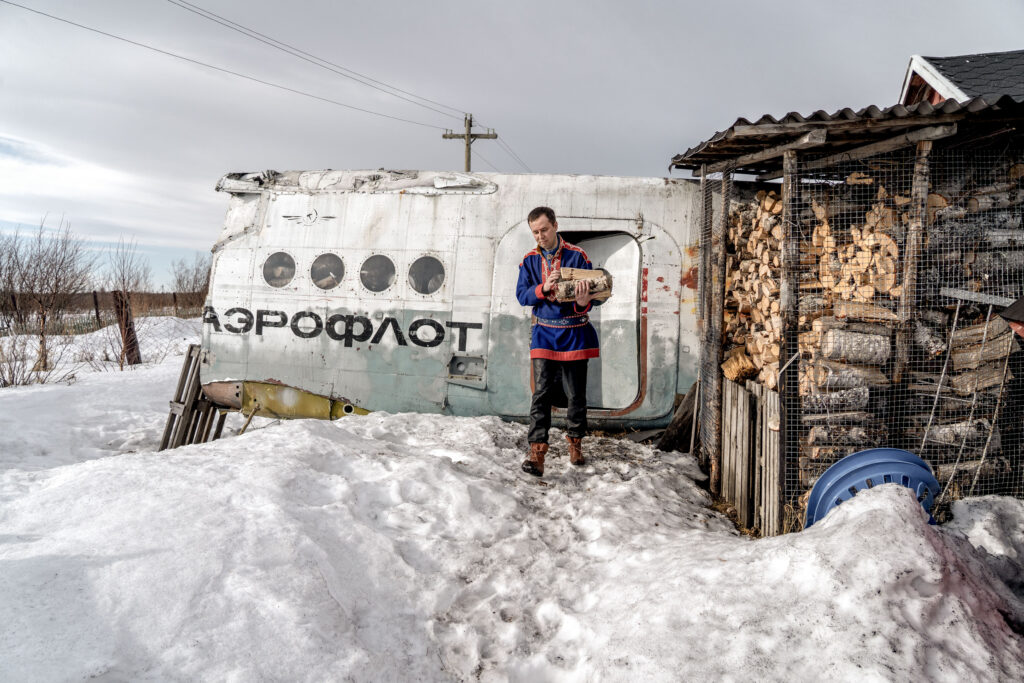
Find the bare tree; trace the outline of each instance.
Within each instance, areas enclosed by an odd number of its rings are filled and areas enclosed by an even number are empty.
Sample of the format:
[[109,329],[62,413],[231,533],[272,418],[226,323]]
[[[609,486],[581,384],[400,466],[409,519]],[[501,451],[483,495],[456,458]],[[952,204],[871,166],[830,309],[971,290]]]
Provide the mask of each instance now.
[[137,364],[141,361],[131,308],[131,299],[133,291],[136,295],[151,289],[151,269],[147,259],[138,252],[137,245],[134,240],[126,241],[122,235],[117,245],[108,255],[108,265],[105,281],[106,287],[112,291],[117,311],[120,334],[118,356],[119,366],[122,370],[126,361],[130,364]]
[[182,306],[190,308],[197,308],[203,305],[208,291],[209,285],[211,265],[211,258],[209,254],[196,254],[192,262],[188,262],[184,259],[172,261],[171,268],[173,284],[173,290],[181,299]]
[[18,234],[6,235],[0,234],[0,330],[10,330],[17,321],[17,301],[15,285],[16,277],[16,264],[18,260],[17,252],[19,243]]
[[75,297],[88,289],[96,259],[86,249],[83,241],[72,234],[69,223],[62,218],[59,227],[53,231],[47,231],[44,218],[36,233],[16,248],[15,285],[19,300],[24,302],[23,307],[33,314],[39,342],[39,347],[35,371],[43,372],[51,369],[51,360],[47,346],[48,324],[52,328],[62,317]]

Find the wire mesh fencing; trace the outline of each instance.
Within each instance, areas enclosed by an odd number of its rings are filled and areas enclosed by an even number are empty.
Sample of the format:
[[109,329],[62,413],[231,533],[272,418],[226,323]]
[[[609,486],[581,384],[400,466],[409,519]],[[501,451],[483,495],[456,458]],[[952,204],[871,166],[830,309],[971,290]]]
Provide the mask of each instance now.
[[726,225],[721,373],[733,382],[749,379],[779,393],[782,416],[779,427],[787,531],[800,527],[810,488],[827,468],[850,453],[874,447],[904,448],[925,458],[940,481],[938,516],[958,497],[991,493],[1024,496],[1021,419],[1024,397],[1024,357],[1018,337],[998,313],[1024,293],[1023,155],[1019,146],[932,150],[930,143],[862,160],[837,163],[831,158],[800,158],[788,196],[781,186],[759,192],[754,200],[732,204]]

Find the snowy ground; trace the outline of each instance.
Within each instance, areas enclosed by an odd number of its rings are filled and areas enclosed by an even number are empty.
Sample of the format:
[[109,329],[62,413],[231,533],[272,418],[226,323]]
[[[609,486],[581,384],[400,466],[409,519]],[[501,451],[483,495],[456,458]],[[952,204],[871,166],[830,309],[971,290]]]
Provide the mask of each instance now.
[[[930,528],[910,492],[888,485],[864,493],[806,532],[752,542],[709,508],[691,457],[604,438],[587,439],[592,463],[581,471],[569,470],[563,444],[557,442],[544,485],[518,472],[526,429],[494,419],[380,414],[331,422],[257,420],[246,435],[155,454],[182,357],[169,354],[163,361],[131,372],[76,372],[75,383],[0,390],[0,679],[13,681],[136,680],[483,681],[820,680],[1024,680],[1024,611],[1024,502],[990,496],[956,504],[953,524]],[[179,354],[191,340],[183,320],[151,335]]]

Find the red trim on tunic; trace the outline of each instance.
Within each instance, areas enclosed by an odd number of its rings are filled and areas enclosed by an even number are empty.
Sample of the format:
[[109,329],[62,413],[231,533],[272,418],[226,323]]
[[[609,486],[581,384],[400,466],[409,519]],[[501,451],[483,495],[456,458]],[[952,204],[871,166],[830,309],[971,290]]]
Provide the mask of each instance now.
[[563,246],[571,251],[579,252],[583,257],[586,262],[591,263],[585,251],[581,248],[577,246],[563,241]]
[[571,351],[556,351],[548,349],[541,349],[531,349],[530,355],[531,359],[536,358],[564,361],[579,360],[599,357],[600,353],[599,349],[586,349]]
[[541,255],[537,248],[531,251],[524,255],[519,265],[521,268],[528,257],[534,255]]

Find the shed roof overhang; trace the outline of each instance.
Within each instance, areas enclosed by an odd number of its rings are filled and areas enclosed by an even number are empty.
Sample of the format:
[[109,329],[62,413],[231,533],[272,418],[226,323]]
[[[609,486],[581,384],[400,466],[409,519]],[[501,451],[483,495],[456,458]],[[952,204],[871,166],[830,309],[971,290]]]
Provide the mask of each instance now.
[[705,164],[708,173],[727,171],[758,176],[761,181],[782,176],[782,156],[788,150],[812,150],[818,167],[866,157],[907,146],[923,140],[934,140],[964,134],[966,124],[993,124],[997,129],[1024,123],[1024,101],[1007,96],[979,97],[963,102],[950,100],[934,105],[924,102],[913,105],[896,105],[883,109],[873,105],[857,111],[847,108],[831,114],[820,110],[808,116],[791,113],[779,119],[766,115],[753,122],[740,117],[729,129],[717,133],[710,139],[672,158],[669,168],[700,170]]

